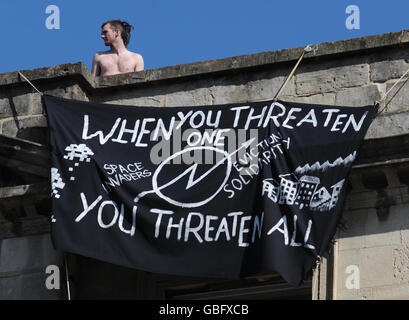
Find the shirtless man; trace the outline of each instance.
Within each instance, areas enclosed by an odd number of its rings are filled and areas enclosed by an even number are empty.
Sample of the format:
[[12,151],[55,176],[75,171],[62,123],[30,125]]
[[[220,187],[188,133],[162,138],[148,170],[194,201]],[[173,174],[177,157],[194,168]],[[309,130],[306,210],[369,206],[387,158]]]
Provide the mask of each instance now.
[[143,58],[140,54],[134,53],[126,49],[130,39],[131,26],[126,22],[118,20],[111,20],[104,23],[101,27],[102,28],[101,37],[104,41],[106,46],[112,47],[109,51],[97,52],[94,56],[92,64],[92,76],[106,76],[132,72],[135,72],[144,70],[144,63]]

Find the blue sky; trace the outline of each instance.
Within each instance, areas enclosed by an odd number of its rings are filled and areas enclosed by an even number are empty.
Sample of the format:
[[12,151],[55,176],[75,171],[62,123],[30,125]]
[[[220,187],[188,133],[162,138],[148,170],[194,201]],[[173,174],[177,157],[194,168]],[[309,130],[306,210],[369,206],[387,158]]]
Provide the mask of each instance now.
[[[94,52],[107,49],[100,37],[100,27],[103,22],[110,19],[124,19],[134,25],[129,50],[142,54],[145,61],[145,70],[172,65],[215,59],[302,46],[403,30],[409,27],[409,20],[407,16],[409,2],[401,0],[378,1],[310,0],[289,1],[261,0],[148,0],[101,0],[97,1],[85,0],[0,0],[0,23],[2,34],[0,73],[82,61],[90,68]],[[360,12],[360,29],[348,30],[345,24],[348,15],[344,12],[349,5],[358,5]],[[60,10],[60,29],[47,30],[45,22],[49,15],[45,11],[48,5],[56,5]]]

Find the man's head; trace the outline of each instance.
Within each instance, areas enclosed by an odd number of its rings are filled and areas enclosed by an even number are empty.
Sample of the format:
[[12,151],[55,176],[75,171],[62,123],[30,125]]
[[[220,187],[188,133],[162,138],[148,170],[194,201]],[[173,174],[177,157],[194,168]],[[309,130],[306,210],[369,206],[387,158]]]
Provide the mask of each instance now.
[[118,20],[110,20],[102,24],[101,38],[102,38],[107,46],[111,45],[116,41],[121,39],[126,47],[129,44],[130,38],[130,33],[132,26],[128,23],[124,21]]

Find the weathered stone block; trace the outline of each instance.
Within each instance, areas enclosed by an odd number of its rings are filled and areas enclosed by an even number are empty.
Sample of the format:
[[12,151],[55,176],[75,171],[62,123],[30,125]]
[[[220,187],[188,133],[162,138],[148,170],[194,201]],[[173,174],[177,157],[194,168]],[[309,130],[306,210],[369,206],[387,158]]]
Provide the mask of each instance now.
[[[25,274],[9,277],[0,277],[0,300],[58,300],[64,298],[60,284],[60,289],[53,289],[51,290],[47,289],[45,284],[47,276],[44,269],[42,272]],[[62,274],[60,271],[60,279],[62,282]]]
[[382,171],[385,175],[387,179],[388,187],[389,188],[397,188],[405,186],[401,183],[397,174],[397,172],[396,168],[390,167],[384,167],[386,168],[382,168]]
[[0,121],[1,130],[2,134],[14,137],[18,137],[24,139],[44,143],[46,137],[46,133],[47,121],[45,115],[36,115],[34,116],[22,116],[14,118],[8,118]]
[[390,245],[401,245],[401,239],[400,230],[405,229],[409,229],[409,218],[407,215],[408,209],[408,205],[397,205],[389,207],[389,213],[386,220],[383,221],[378,218],[375,209],[368,210],[368,218],[363,226],[365,231],[365,247],[370,247]]
[[338,91],[336,94],[335,104],[339,106],[359,106],[374,105],[375,101],[379,101],[384,91],[381,85],[370,85],[361,87],[345,89]]
[[[248,95],[250,101],[258,100],[262,100],[267,99],[265,100],[273,99],[286,79],[286,76],[279,76],[272,78],[265,78],[254,80],[252,80],[247,83]],[[293,77],[287,84],[283,91],[280,95],[280,97],[287,95],[291,95],[291,96],[295,95],[295,83]]]
[[342,88],[356,87],[366,85],[369,80],[369,65],[365,64],[359,64],[355,65],[349,65],[341,67],[329,68],[320,70],[301,73],[296,76],[296,91],[297,95],[311,95],[321,93],[338,91]]
[[392,246],[397,246],[402,244],[402,234],[407,230],[409,230],[409,218],[406,214],[408,207],[407,205],[398,205],[390,207],[388,218],[384,221],[380,221],[376,213],[376,209],[357,210],[347,211],[344,212],[344,217],[347,222],[347,229],[339,232],[339,250],[344,250],[365,248],[389,245]]
[[364,247],[370,248],[371,247],[378,247],[384,245],[396,245],[400,243],[400,232],[397,230],[392,230],[384,231],[389,228],[385,227],[380,227],[374,234],[374,228],[377,226],[382,225],[374,221],[378,220],[374,217],[371,218],[367,220],[367,224],[365,228],[367,233],[364,237]]
[[351,211],[344,211],[343,216],[346,222],[347,226],[346,230],[340,230],[337,237],[338,243],[338,248],[340,251],[345,250],[364,248],[364,237],[365,235],[364,226],[368,218],[368,210],[353,210]]
[[[386,108],[384,113],[407,112],[409,111],[409,85],[408,80],[403,80],[395,86],[388,94],[386,98],[384,103]],[[392,88],[396,81],[388,81],[386,84],[386,91]]]
[[[337,276],[336,295],[338,299],[345,299],[362,296],[360,291],[366,288],[373,288],[383,286],[392,285],[394,281],[393,246],[384,246],[382,247],[355,249],[339,251],[336,259],[336,263],[335,267]],[[347,280],[353,275],[359,278],[359,289],[355,289],[347,286]],[[355,269],[349,270],[346,268],[349,266],[357,266],[358,268],[359,274],[357,274]]]
[[68,99],[73,99],[83,101],[89,101],[89,98],[79,85],[75,84],[74,85],[70,85],[65,87],[61,87],[59,88],[46,91],[44,93],[55,96]]
[[355,210],[372,208],[377,205],[376,204],[377,199],[377,195],[376,191],[365,191],[361,192],[361,191],[354,190],[354,192],[349,194],[346,200],[345,209],[348,210]]
[[282,96],[280,99],[284,101],[295,102],[310,104],[327,105],[335,105],[335,93],[325,93],[323,94],[317,94],[309,96]]
[[160,107],[164,106],[165,102],[165,97],[166,96],[162,95],[160,96],[156,96],[132,98],[127,98],[116,100],[110,100],[104,101],[104,103],[111,104],[125,105],[132,106],[137,106]]
[[376,82],[381,82],[386,81],[392,79],[397,79],[401,77],[405,73],[409,67],[409,63],[404,59],[399,59],[401,60],[383,61],[375,62],[370,65],[370,77],[371,81]]
[[[405,284],[409,283],[409,244],[405,244],[405,245],[395,247],[393,252],[394,256],[394,282],[397,283]],[[409,295],[409,290],[408,292],[408,297]]]
[[108,95],[101,96],[93,99],[93,101],[103,103],[124,105],[137,106],[148,106],[161,107],[165,105],[165,92],[166,88],[164,87],[154,86],[156,87],[142,88],[129,88],[126,90],[123,89],[112,92]]
[[0,98],[0,119],[5,118],[12,117],[13,115],[10,106],[10,102],[8,98]]
[[404,244],[409,244],[409,227],[408,229],[404,229],[400,230],[401,243]]
[[365,288],[361,289],[361,295],[362,299],[369,300],[409,300],[409,284],[403,284],[399,285],[395,284],[395,285],[370,288]]
[[381,247],[365,248],[359,250],[359,257],[351,258],[351,262],[356,258],[360,259],[360,278],[361,276],[360,286],[361,288],[370,287],[375,287],[379,286],[390,285],[393,283],[393,268],[394,270],[393,261],[393,246],[383,246]]
[[38,93],[30,93],[14,96],[12,99],[11,107],[13,116],[17,116],[34,115],[43,114],[44,110],[41,99],[41,95]]
[[208,88],[199,88],[199,89],[184,91],[176,91],[166,94],[165,103],[165,107],[189,106],[212,105],[213,101],[212,97]]
[[338,289],[333,298],[336,300],[359,300],[363,299],[362,294],[362,288],[361,290],[353,289],[347,289],[344,284],[342,288],[338,288]]
[[360,257],[361,249],[349,249],[351,250],[335,251],[334,256],[334,276],[335,274],[334,282],[335,280],[334,287],[335,291],[334,294],[336,299],[342,299],[346,295],[351,295],[356,297],[359,293],[359,289],[352,289],[347,288],[347,278],[352,275],[347,272],[347,266],[357,266],[359,274],[353,273],[359,278],[359,288],[361,287],[360,275],[361,261]]
[[229,104],[234,103],[247,102],[250,100],[247,86],[243,84],[238,85],[222,85],[212,86],[210,89],[210,94],[213,99],[213,104],[217,105],[222,104]]
[[24,271],[42,270],[49,265],[57,265],[61,263],[61,252],[54,250],[49,234],[42,235],[38,235],[25,237],[9,238],[1,240],[0,245],[0,277],[4,276],[8,273],[24,273]]
[[404,113],[394,114],[380,115],[376,117],[370,126],[367,133],[365,137],[367,139],[373,139],[380,138],[397,135],[406,134],[409,132],[409,112],[402,112]]

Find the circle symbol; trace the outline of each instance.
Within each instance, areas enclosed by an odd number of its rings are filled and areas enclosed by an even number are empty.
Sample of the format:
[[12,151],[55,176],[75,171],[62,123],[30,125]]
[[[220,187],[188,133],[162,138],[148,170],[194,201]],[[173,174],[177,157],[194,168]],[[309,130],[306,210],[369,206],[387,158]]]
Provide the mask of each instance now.
[[[189,208],[198,207],[203,205],[207,203],[213,199],[222,189],[226,183],[230,175],[231,170],[232,166],[231,157],[226,151],[218,149],[214,147],[208,146],[201,146],[197,147],[193,147],[182,150],[174,154],[161,163],[156,170],[152,178],[152,182],[153,190],[159,197],[163,199],[169,203],[180,207]],[[175,179],[172,180],[172,183],[167,183],[162,186],[158,187],[158,183],[157,179],[159,174],[165,165],[175,158],[185,153],[190,152],[196,150],[208,150],[223,154],[223,159],[218,161],[216,164],[205,173],[203,174],[193,182],[187,185],[186,190],[207,176],[215,169],[227,161],[225,176],[223,181],[217,189],[212,195],[201,201],[195,202],[181,202],[171,198],[165,195],[161,190],[167,187],[181,178],[185,176],[187,171],[190,172],[191,176],[195,174],[195,168],[191,166],[191,167],[187,169]]]

